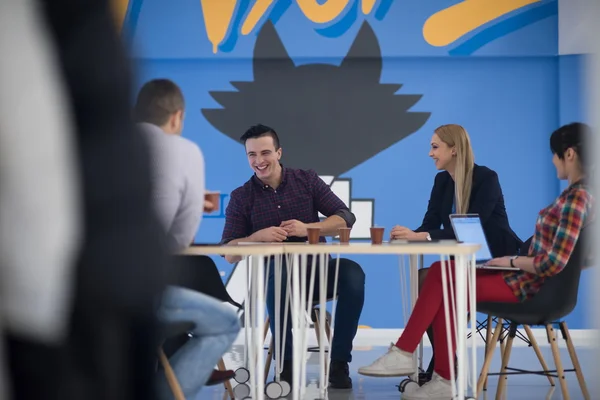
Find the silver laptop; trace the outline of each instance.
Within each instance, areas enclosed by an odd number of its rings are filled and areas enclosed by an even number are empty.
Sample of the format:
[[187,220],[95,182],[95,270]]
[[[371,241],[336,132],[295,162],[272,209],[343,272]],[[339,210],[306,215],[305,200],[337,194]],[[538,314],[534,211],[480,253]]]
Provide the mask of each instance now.
[[483,265],[493,258],[490,251],[480,219],[478,214],[466,214],[462,215],[454,214],[449,217],[457,240],[466,243],[473,243],[481,245],[480,249],[476,254],[476,267],[478,268],[496,270],[518,270],[518,268],[506,267],[499,267],[491,265]]

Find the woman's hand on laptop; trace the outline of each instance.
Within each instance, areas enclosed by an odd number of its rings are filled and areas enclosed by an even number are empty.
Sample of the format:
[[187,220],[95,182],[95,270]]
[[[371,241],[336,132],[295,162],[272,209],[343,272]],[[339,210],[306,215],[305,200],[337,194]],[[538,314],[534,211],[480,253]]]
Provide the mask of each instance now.
[[486,266],[498,267],[502,267],[506,268],[507,267],[511,267],[510,262],[512,257],[510,256],[504,256],[506,257],[501,257],[492,259],[485,263]]

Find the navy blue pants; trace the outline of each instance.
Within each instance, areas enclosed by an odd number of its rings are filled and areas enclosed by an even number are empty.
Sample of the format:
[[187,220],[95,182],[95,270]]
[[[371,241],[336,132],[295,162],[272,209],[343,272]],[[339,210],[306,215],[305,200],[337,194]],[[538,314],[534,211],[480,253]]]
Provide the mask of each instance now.
[[[335,318],[335,330],[330,350],[332,360],[336,361],[351,362],[352,342],[357,332],[360,315],[363,309],[365,286],[365,275],[360,265],[352,260],[341,258],[339,264],[339,270],[337,292],[338,297]],[[275,298],[274,285],[275,281],[274,260],[271,260],[268,279],[267,306],[270,317],[270,327],[273,338],[275,335]],[[284,257],[282,264],[281,299],[280,327],[281,339],[283,336],[283,326],[287,276],[286,261]],[[288,316],[287,330],[285,348],[282,354],[284,360],[292,360],[292,324]],[[330,299],[333,294],[336,260],[330,258],[328,267],[327,290],[327,295]],[[319,284],[319,260],[316,264],[315,279],[314,300],[320,299],[318,290]],[[312,262],[309,260],[309,270]],[[275,346],[281,345],[275,342]]]

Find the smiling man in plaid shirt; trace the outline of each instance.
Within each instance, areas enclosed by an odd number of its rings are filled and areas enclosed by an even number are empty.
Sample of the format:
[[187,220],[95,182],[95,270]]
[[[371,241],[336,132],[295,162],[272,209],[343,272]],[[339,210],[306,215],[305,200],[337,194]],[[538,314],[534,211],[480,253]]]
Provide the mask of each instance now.
[[[235,244],[242,241],[261,242],[306,241],[307,227],[319,227],[323,236],[336,236],[340,227],[352,227],[356,219],[345,204],[334,194],[326,183],[312,170],[285,168],[280,163],[282,152],[277,134],[274,129],[263,125],[257,125],[250,128],[242,137],[249,163],[254,175],[242,186],[233,191],[226,212],[226,220],[221,243]],[[335,318],[336,326],[331,348],[331,364],[329,382],[332,388],[352,388],[352,381],[349,375],[348,364],[351,360],[352,342],[356,334],[364,300],[365,275],[361,267],[355,262],[348,259],[341,259],[339,264],[338,299]],[[292,330],[288,321],[286,345],[283,350],[284,366],[281,378],[291,384]],[[267,306],[270,316],[275,312],[274,285],[274,268],[269,268]],[[333,295],[335,260],[329,259],[328,296]],[[283,315],[286,285],[282,285],[281,330],[283,334]],[[242,258],[227,256],[229,263],[237,262]],[[270,318],[271,332],[275,329],[274,318]],[[282,282],[286,282],[286,268],[283,268]],[[326,216],[326,220],[320,221],[319,212]],[[321,236],[320,241],[325,242],[325,238]]]

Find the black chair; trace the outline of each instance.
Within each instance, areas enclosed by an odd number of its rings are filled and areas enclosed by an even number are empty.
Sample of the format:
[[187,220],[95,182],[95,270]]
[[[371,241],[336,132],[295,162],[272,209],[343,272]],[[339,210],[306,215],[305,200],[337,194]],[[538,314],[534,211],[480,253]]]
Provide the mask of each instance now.
[[187,288],[191,290],[197,291],[234,306],[240,310],[243,310],[243,306],[233,300],[227,291],[217,267],[214,261],[209,256],[200,256],[181,255],[175,256],[174,269],[170,275],[169,280],[170,284]]
[[[476,326],[476,332],[484,341],[487,350],[487,348],[492,338],[492,331],[494,325],[498,326],[498,323],[501,327],[500,334],[497,341],[500,343],[500,354],[503,355],[505,350],[505,345],[509,334],[510,322],[491,315],[488,315],[485,321],[477,321]],[[525,334],[517,329],[515,333],[515,338],[520,340],[528,346],[533,348],[544,371],[548,371],[548,367],[539,347],[534,335],[528,326],[524,326]],[[520,245],[519,254],[527,254],[531,245],[533,236],[532,236]],[[548,379],[551,386],[555,386],[552,376],[547,376]],[[487,390],[487,378],[484,383],[483,390]],[[485,338],[482,332],[483,330],[487,331],[486,332]],[[468,340],[471,336],[470,333],[467,336]]]
[[[533,298],[521,303],[505,303],[483,302],[477,304],[477,311],[499,318],[493,337],[486,347],[486,355],[478,383],[478,394],[482,390],[485,381],[489,375],[499,375],[498,387],[496,399],[500,399],[503,393],[508,375],[515,374],[535,374],[543,376],[552,376],[559,379],[564,400],[570,398],[565,377],[565,372],[575,372],[585,400],[590,398],[582,371],[566,324],[563,319],[576,307],[580,276],[582,268],[589,265],[591,255],[586,246],[585,233],[592,228],[587,227],[580,235],[573,252],[566,266],[559,274],[547,279],[541,289]],[[513,342],[519,325],[523,325],[527,331],[530,326],[545,326],[556,366],[556,370],[532,371],[508,367]],[[502,359],[501,369],[499,373],[492,374],[488,373],[489,368],[498,339],[503,329],[503,320],[510,322],[507,342]],[[554,326],[558,326],[567,345],[573,368],[565,370],[563,367],[557,342]]]
[[[233,300],[227,291],[217,267],[214,261],[209,256],[200,256],[178,255],[174,256],[173,269],[170,273],[168,280],[169,284],[182,287],[199,292],[236,307],[239,311],[243,311],[243,306]],[[190,339],[189,331],[173,337],[166,341],[163,347],[166,355],[170,357]],[[230,398],[234,399],[235,397],[231,383],[226,380],[224,386]],[[225,364],[223,358],[218,362],[218,369],[222,371],[226,370]]]
[[[181,388],[178,380],[161,345],[158,350],[159,361],[164,371],[167,381],[175,399],[176,400],[185,400],[185,397]],[[179,322],[175,323],[163,324],[161,335],[161,343],[163,343],[169,339],[182,335],[186,335],[195,328],[195,324],[192,322]]]

